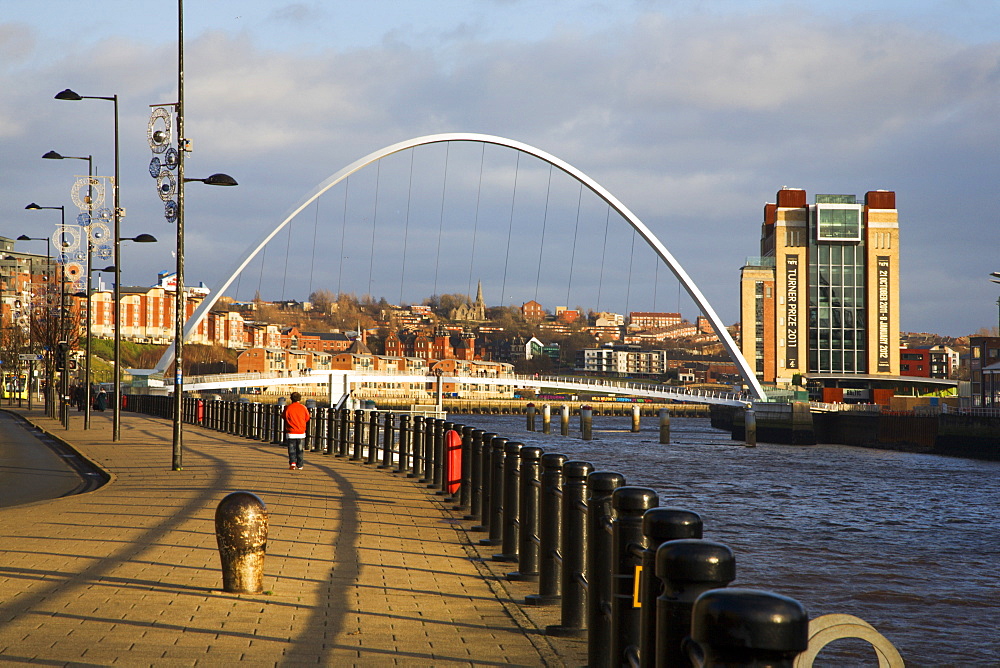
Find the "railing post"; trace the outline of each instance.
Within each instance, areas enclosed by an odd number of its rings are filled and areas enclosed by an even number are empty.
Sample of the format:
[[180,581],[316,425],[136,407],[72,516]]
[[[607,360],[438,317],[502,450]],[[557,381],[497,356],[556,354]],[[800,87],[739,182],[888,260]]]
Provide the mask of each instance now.
[[432,487],[437,490],[436,495],[447,495],[446,484],[444,477],[445,459],[446,455],[445,450],[445,433],[454,427],[454,423],[441,419],[436,419],[434,426],[434,468],[433,473],[434,477]]
[[649,547],[648,540],[642,533],[642,519],[645,512],[657,505],[658,499],[655,490],[639,487],[627,486],[615,490],[612,501],[616,514],[613,526],[613,588],[611,602],[611,659],[613,665],[627,664],[637,659],[640,640],[640,608],[635,605],[636,580],[637,570],[642,564],[642,553]]
[[471,429],[471,444],[470,448],[471,454],[469,465],[469,485],[470,489],[469,502],[469,512],[463,519],[480,522],[479,528],[471,527],[472,531],[482,531],[482,525],[483,461],[484,453],[483,442],[484,430],[476,429]]
[[686,643],[689,657],[698,665],[707,667],[748,668],[765,665],[771,668],[792,668],[796,656],[808,647],[808,617],[802,605],[793,599],[765,591],[733,588],[708,590],[697,599],[693,608],[690,638]]
[[642,533],[645,538],[646,547],[641,556],[642,571],[639,584],[640,606],[640,625],[638,654],[640,665],[647,668],[655,667],[657,639],[657,601],[663,590],[662,582],[656,577],[656,560],[657,548],[665,542],[680,539],[701,539],[703,530],[703,523],[699,515],[693,512],[681,509],[666,507],[656,507],[646,511],[642,518]]
[[[461,479],[458,497],[458,504],[453,508],[457,510],[471,509],[473,457],[473,433],[475,429],[469,426],[463,426],[461,429],[462,438],[461,459]],[[469,516],[464,519],[478,519],[475,517]]]
[[374,410],[370,410],[368,418],[368,447],[366,455],[366,464],[375,464],[377,460],[377,452],[379,440],[379,435],[378,412]]
[[423,451],[424,417],[420,415],[414,415],[412,419],[412,442],[411,446],[413,454],[413,462],[411,470],[407,477],[414,478],[421,478],[424,470],[423,459]]
[[588,601],[588,476],[594,471],[590,462],[570,461],[563,465],[564,479],[562,499],[562,510],[563,524],[561,548],[561,580],[562,588],[561,624],[547,627],[546,634],[563,637],[577,637],[586,633]]
[[515,562],[518,560],[519,538],[520,461],[520,451],[523,446],[520,442],[506,442],[504,446],[503,488],[503,513],[501,553],[492,556],[495,561]]
[[396,471],[397,474],[402,474],[410,470],[409,466],[410,462],[410,415],[406,414],[400,414],[399,417],[398,437],[399,449]]
[[490,454],[489,489],[488,506],[485,510],[486,524],[489,532],[488,537],[480,540],[481,545],[500,545],[502,541],[504,496],[504,483],[505,447],[508,439],[493,434],[489,444]]
[[351,461],[362,461],[362,447],[364,435],[364,415],[365,411],[358,409],[354,411],[354,430],[353,451],[350,457]]
[[346,408],[339,409],[339,421],[340,427],[339,432],[337,457],[347,457],[349,448],[350,430],[351,423],[350,420],[350,410]]
[[566,459],[566,455],[554,453],[542,454],[541,493],[539,503],[539,529],[538,533],[539,545],[539,586],[537,594],[527,596],[525,602],[532,605],[547,605],[557,603],[561,599],[562,583],[561,558],[563,523],[563,488],[564,478],[563,469]]
[[655,575],[661,581],[662,592],[656,601],[655,645],[653,663],[647,663],[646,649],[642,649],[642,665],[670,666],[685,665],[689,660],[682,646],[683,641],[690,633],[692,612],[695,600],[706,591],[725,587],[736,578],[735,559],[732,550],[724,545],[706,540],[680,539],[663,543],[656,549],[655,562]]
[[611,665],[611,612],[613,543],[611,526],[614,518],[614,511],[611,501],[613,491],[625,485],[625,477],[615,472],[597,471],[588,475],[588,512],[587,571],[588,593],[588,665],[595,668]]
[[535,582],[539,579],[540,548],[539,541],[539,509],[541,480],[540,482],[542,448],[535,446],[526,446],[521,448],[520,486],[518,504],[519,509],[518,536],[518,570],[507,574],[507,580]]

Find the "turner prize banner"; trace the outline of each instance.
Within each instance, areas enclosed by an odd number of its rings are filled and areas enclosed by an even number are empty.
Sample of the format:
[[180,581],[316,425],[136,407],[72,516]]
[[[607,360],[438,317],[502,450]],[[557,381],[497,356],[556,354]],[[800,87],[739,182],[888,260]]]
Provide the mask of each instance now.
[[876,363],[878,372],[891,372],[890,359],[891,354],[889,337],[890,325],[890,256],[877,256],[876,261],[877,283],[877,316],[878,338]]
[[786,359],[785,368],[790,369],[797,369],[799,365],[799,260],[798,255],[786,255],[785,282],[786,304]]

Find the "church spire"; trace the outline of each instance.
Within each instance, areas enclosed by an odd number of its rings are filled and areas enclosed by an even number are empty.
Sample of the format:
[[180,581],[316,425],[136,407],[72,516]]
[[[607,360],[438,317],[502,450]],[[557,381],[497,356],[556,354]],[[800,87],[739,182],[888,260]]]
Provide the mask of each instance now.
[[482,284],[480,279],[478,282],[477,296],[476,301],[476,305],[484,305],[482,290]]

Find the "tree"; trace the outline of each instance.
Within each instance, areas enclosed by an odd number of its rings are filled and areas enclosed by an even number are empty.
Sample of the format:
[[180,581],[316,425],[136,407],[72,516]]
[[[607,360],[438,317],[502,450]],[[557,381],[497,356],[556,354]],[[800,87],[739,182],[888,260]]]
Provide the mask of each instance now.
[[309,299],[313,306],[313,309],[325,315],[331,314],[331,308],[337,301],[337,297],[331,291],[324,289],[314,291],[310,294]]

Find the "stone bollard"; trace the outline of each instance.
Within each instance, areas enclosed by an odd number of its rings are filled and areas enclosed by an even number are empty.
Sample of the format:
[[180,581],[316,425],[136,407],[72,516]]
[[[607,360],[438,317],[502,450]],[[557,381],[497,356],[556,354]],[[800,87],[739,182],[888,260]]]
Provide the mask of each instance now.
[[504,446],[502,526],[502,532],[501,553],[492,556],[494,561],[516,562],[518,558],[520,521],[519,516],[520,482],[520,451],[524,444],[517,442],[506,442]]
[[480,545],[500,545],[502,540],[504,493],[504,480],[503,476],[504,464],[504,449],[508,439],[493,434],[489,446],[490,453],[489,460],[489,489],[488,502],[484,508],[484,522],[488,531],[488,537],[480,540]]
[[588,475],[587,562],[587,583],[588,666],[611,666],[611,629],[610,616],[613,564],[612,524],[615,516],[611,501],[614,490],[626,485],[624,476],[616,472],[598,471]]
[[564,475],[563,469],[566,459],[564,454],[548,453],[542,455],[541,494],[539,502],[539,593],[525,597],[525,603],[532,605],[547,605],[559,602],[561,595],[562,572],[560,567],[563,523],[563,506],[562,502]]
[[539,514],[540,504],[540,486],[542,448],[535,446],[523,446],[520,452],[521,459],[518,528],[518,570],[507,574],[506,579],[513,581],[536,582],[539,578],[540,556],[540,542],[539,538],[540,518]]
[[665,408],[661,408],[659,411],[659,444],[669,444],[670,440],[670,416],[669,409]]
[[223,574],[223,590],[230,593],[258,593],[263,591],[263,567],[268,528],[268,514],[264,502],[254,494],[242,491],[229,494],[218,504],[215,515],[215,527]]
[[536,408],[533,403],[528,403],[526,407],[527,423],[527,430],[532,432],[536,430],[535,429]]
[[714,589],[706,592],[697,599],[693,608],[690,639],[684,642],[689,659],[694,666],[701,668],[747,668],[766,665],[770,668],[792,668],[796,656],[808,647],[808,616],[802,605],[793,599],[764,591],[749,589]]
[[592,433],[593,411],[590,406],[583,406],[580,411],[580,417],[582,440],[588,441],[592,440]]
[[757,431],[755,413],[752,407],[745,409],[744,419],[745,425],[745,443],[746,447],[756,447],[757,441]]
[[648,544],[641,557],[642,570],[639,583],[640,617],[639,665],[649,668],[655,666],[657,635],[656,621],[657,617],[657,601],[663,590],[662,581],[656,577],[656,556],[658,547],[665,542],[680,539],[701,539],[703,530],[703,522],[698,514],[682,509],[666,507],[657,507],[646,511],[642,518],[642,532]]
[[551,408],[549,404],[544,404],[542,407],[542,432],[547,435],[551,433]]
[[631,410],[632,416],[631,433],[639,433],[641,425],[641,413],[639,405],[633,405]]
[[670,666],[687,665],[688,658],[683,648],[683,640],[690,634],[692,610],[696,599],[707,590],[724,588],[736,578],[735,559],[732,550],[724,545],[706,540],[690,539],[680,539],[663,543],[656,549],[655,574],[662,584],[662,592],[656,601],[656,636],[654,654],[649,663],[644,649],[642,656],[642,665]]
[[546,634],[561,637],[578,637],[586,634],[588,593],[587,582],[588,509],[587,505],[588,493],[587,481],[594,468],[589,462],[571,461],[563,465],[564,478],[562,502],[563,524],[561,550],[562,557],[561,574],[562,591],[561,602],[561,624],[546,627]]
[[642,487],[626,486],[615,490],[612,499],[612,504],[616,514],[612,530],[613,541],[611,607],[611,655],[612,665],[628,665],[631,659],[637,656],[640,643],[640,609],[635,603],[637,570],[642,564],[643,553],[650,548],[650,541],[643,533],[643,515],[658,505],[658,496],[654,490]]
[[569,436],[570,409],[569,406],[564,404],[561,408],[560,413],[560,432],[562,436]]

